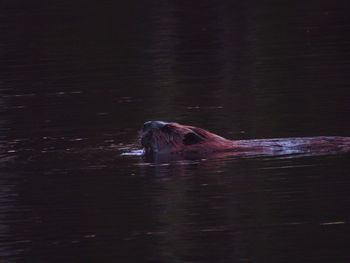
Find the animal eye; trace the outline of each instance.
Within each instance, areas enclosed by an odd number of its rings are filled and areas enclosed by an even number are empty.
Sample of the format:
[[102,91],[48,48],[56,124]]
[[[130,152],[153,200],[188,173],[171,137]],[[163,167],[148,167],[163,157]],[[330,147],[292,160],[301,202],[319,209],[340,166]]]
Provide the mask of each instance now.
[[183,144],[186,145],[191,145],[196,144],[202,141],[203,139],[202,137],[195,133],[191,132],[186,134],[185,135],[183,140]]

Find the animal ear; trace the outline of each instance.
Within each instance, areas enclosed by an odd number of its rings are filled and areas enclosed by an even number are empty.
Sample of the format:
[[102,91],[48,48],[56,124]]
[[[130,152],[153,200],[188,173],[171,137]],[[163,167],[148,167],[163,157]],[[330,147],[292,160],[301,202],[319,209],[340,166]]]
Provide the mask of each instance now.
[[193,132],[191,132],[186,134],[185,135],[183,140],[183,144],[186,145],[191,145],[196,144],[202,141],[204,139],[201,136]]

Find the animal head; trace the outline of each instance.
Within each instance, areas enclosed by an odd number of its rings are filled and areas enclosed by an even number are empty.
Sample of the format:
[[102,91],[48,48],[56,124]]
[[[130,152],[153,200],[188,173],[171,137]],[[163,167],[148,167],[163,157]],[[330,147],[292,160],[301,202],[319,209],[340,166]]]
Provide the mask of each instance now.
[[161,121],[146,121],[144,124],[141,134],[141,143],[144,148],[146,153],[166,154],[167,153],[201,153],[212,152],[218,149],[223,149],[230,141],[224,138],[203,129],[191,126],[183,125],[176,123],[172,123]]

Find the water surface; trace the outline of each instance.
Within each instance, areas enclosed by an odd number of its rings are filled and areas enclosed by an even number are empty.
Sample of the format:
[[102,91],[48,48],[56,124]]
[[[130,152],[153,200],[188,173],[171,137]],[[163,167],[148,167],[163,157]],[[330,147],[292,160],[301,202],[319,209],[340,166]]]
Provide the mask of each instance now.
[[325,135],[332,136],[350,136],[350,92],[350,22],[346,3],[295,2],[241,3],[203,1],[199,3],[166,1],[161,3],[132,1],[126,4],[110,2],[73,4],[67,0],[54,3],[27,3],[18,0],[1,2],[0,22],[0,258],[7,262],[349,262],[349,246],[350,198],[349,155],[332,155],[308,157],[206,158],[195,160],[177,160],[161,163],[148,161],[138,154],[138,132],[145,120],[173,121],[203,127],[230,139],[242,139]]

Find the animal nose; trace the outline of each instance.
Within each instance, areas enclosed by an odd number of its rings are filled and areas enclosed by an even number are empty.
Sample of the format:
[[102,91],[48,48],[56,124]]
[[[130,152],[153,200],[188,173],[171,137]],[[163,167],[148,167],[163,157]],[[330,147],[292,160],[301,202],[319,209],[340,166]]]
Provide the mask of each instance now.
[[169,123],[162,121],[148,121],[146,122],[145,122],[143,126],[143,130],[144,132],[148,131],[152,129],[159,129],[163,127]]

